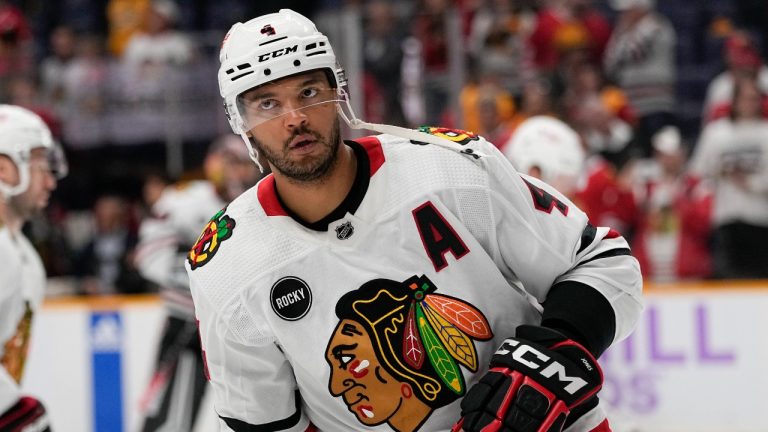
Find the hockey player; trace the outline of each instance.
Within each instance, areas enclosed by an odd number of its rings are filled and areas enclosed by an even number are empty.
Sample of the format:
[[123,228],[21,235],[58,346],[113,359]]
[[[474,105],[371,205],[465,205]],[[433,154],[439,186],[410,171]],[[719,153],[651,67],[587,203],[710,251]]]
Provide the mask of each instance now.
[[142,275],[158,285],[166,307],[167,318],[160,344],[156,369],[142,401],[145,418],[143,432],[155,431],[182,432],[193,430],[206,388],[206,381],[200,356],[200,345],[187,276],[184,267],[184,258],[191,245],[195,243],[201,226],[215,213],[258,180],[258,173],[239,137],[230,134],[221,137],[212,143],[205,159],[203,169],[206,179],[180,182],[166,186],[151,207],[151,215],[140,225],[140,239],[135,258],[136,265]]
[[43,301],[46,281],[46,276],[42,261],[30,242],[21,231],[25,222],[43,210],[47,205],[50,194],[55,189],[57,180],[67,173],[62,154],[55,145],[49,129],[39,116],[24,108],[10,105],[0,105],[0,259],[2,263],[0,270],[0,431],[29,432],[50,431],[49,420],[43,405],[34,397],[22,395],[19,386],[22,377],[34,312]]
[[585,154],[579,135],[565,123],[553,117],[545,116],[535,116],[526,120],[517,127],[508,145],[504,146],[504,153],[518,171],[538,178],[553,186],[571,200],[577,191],[579,177],[583,174]]
[[[555,189],[532,177],[518,173],[493,145],[471,133],[432,127],[415,130],[362,122],[349,109],[344,77],[327,38],[305,17],[286,9],[233,25],[222,44],[219,84],[231,126],[244,139],[253,159],[263,154],[273,172],[212,217],[187,257],[187,268],[207,366],[222,431],[326,431],[494,431],[499,430],[604,432],[611,429],[597,398],[603,375],[596,360],[609,345],[630,333],[642,308],[640,272],[625,240],[614,230],[590,225],[584,213]],[[344,142],[341,137],[339,116],[351,127],[378,131],[383,134]]]

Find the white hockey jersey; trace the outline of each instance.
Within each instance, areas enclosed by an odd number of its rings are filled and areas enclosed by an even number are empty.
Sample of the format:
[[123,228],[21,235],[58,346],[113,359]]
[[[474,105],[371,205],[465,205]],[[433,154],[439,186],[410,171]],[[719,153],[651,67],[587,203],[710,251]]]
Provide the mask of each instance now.
[[195,243],[201,227],[209,220],[210,216],[226,205],[217,193],[212,183],[202,180],[174,184],[165,188],[160,198],[152,207],[152,214],[142,221],[139,230],[139,240],[134,261],[141,275],[161,287],[161,294],[165,301],[169,312],[180,318],[193,318],[192,300],[189,293],[188,280],[184,267],[184,257],[189,248]]
[[4,412],[18,401],[20,394],[19,384],[26,358],[33,311],[37,309],[43,301],[46,279],[44,267],[38,254],[27,238],[21,234],[12,234],[6,226],[0,226],[0,261],[4,264],[0,273],[0,413]]
[[[616,315],[609,342],[629,334],[642,308],[639,268],[624,239],[610,229],[591,227],[585,214],[548,185],[517,173],[495,147],[478,136],[441,132],[464,145],[452,149],[382,134],[347,143],[358,157],[358,174],[348,198],[324,220],[314,224],[299,223],[281,204],[270,175],[214,216],[187,257],[187,267],[207,365],[223,430],[304,431],[310,423],[322,431],[447,431],[459,418],[461,397],[485,373],[492,353],[521,324],[540,324],[542,307],[553,285],[571,281],[588,285]],[[570,427],[572,431],[590,430],[595,424]]]

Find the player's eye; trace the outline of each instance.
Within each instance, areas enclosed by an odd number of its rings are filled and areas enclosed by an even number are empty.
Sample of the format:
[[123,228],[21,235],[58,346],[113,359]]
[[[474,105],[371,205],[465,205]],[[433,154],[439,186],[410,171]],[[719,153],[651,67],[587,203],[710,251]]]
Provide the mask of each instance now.
[[308,87],[303,89],[302,88],[301,94],[302,98],[312,98],[316,97],[319,94],[320,90],[314,87]]
[[258,100],[257,105],[258,109],[263,111],[267,111],[275,109],[277,107],[278,103],[275,99],[263,99],[259,101]]

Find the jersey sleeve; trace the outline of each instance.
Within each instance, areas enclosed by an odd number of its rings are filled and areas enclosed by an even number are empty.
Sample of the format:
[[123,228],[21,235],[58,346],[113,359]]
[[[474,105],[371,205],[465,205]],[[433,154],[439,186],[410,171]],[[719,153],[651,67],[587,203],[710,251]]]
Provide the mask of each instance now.
[[632,331],[642,309],[642,281],[638,261],[632,256],[627,242],[619,233],[607,227],[596,227],[591,225],[586,215],[569,200],[549,185],[535,178],[518,173],[495,149],[483,149],[489,156],[486,163],[489,174],[489,201],[496,234],[496,245],[501,263],[520,280],[525,290],[543,306],[543,325],[550,325],[578,340],[598,355],[613,342],[626,336]]
[[179,239],[174,228],[169,220],[157,217],[150,217],[142,221],[139,230],[139,241],[137,245],[134,261],[137,268],[143,277],[163,287],[168,287],[176,285],[182,285],[186,288],[186,274],[183,264],[183,260],[179,259]]
[[223,307],[217,307],[207,299],[193,275],[191,285],[199,327],[207,377],[212,385],[215,409],[219,417],[221,430],[234,432],[258,430],[297,432],[306,430],[309,425],[308,419],[302,411],[298,388],[289,362],[272,338],[259,331],[259,327],[240,303],[232,301]]
[[[22,318],[24,312],[20,286],[18,286],[18,274],[10,274],[14,272],[0,272],[0,286],[4,288],[0,292],[0,360],[5,357],[4,347],[8,340],[14,336],[19,322]],[[18,385],[9,372],[5,368],[4,363],[0,361],[0,415],[14,405],[20,396],[20,390]],[[15,281],[13,276],[17,276]]]

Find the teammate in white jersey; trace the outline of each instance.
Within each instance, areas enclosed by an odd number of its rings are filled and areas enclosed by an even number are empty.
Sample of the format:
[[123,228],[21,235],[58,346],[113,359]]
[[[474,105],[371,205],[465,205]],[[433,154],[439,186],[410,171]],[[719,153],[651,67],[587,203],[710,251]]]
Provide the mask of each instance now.
[[23,373],[31,329],[33,313],[43,301],[46,281],[45,269],[39,256],[28,239],[21,232],[24,223],[46,207],[50,194],[55,188],[57,179],[66,174],[66,169],[61,152],[55,147],[50,131],[39,116],[24,108],[10,105],[0,105],[0,259],[2,263],[0,270],[0,431],[50,431],[49,421],[44,406],[34,397],[22,395],[19,386]]
[[579,177],[583,175],[585,158],[585,153],[579,135],[570,126],[558,119],[547,116],[534,116],[522,122],[516,129],[504,149],[504,154],[518,171],[538,178],[553,186],[567,197],[572,199],[575,195],[578,188]]
[[165,187],[156,202],[152,204],[150,216],[141,222],[135,263],[141,274],[158,285],[166,307],[167,317],[159,349],[156,368],[143,400],[144,422],[143,431],[194,431],[207,383],[200,354],[200,346],[188,280],[184,267],[184,257],[199,235],[200,228],[210,217],[246,189],[254,185],[259,178],[258,171],[250,159],[239,137],[228,133],[212,142],[204,161],[203,168],[206,179],[179,182]]
[[[468,132],[431,127],[411,130],[357,120],[348,105],[344,76],[327,38],[306,18],[288,9],[234,25],[222,42],[219,84],[232,129],[242,136],[255,162],[263,154],[273,172],[211,219],[187,257],[187,269],[221,430],[230,431],[536,431],[603,432],[611,429],[596,396],[603,382],[596,359],[610,344],[630,334],[642,308],[640,271],[624,239],[612,229],[591,226],[585,214],[549,185],[518,172],[492,144]],[[342,142],[339,116],[352,127],[378,131],[384,134]]]

